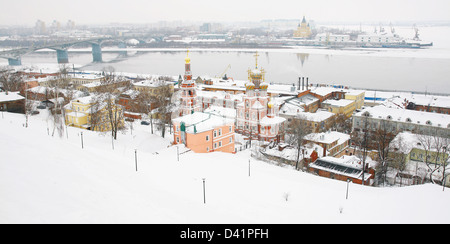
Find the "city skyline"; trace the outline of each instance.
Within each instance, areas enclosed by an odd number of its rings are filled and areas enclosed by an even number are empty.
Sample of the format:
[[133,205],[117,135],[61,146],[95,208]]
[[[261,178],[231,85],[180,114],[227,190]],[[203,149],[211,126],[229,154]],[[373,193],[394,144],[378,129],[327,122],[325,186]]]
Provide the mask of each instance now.
[[271,19],[300,19],[304,16],[315,21],[355,22],[376,21],[415,21],[419,22],[436,21],[450,21],[450,1],[444,0],[399,0],[395,1],[381,0],[374,3],[373,1],[350,0],[332,1],[328,0],[308,1],[301,1],[283,0],[264,2],[251,0],[247,1],[230,0],[226,2],[199,0],[190,2],[179,0],[155,1],[134,0],[126,1],[108,1],[104,0],[94,1],[82,0],[78,1],[44,0],[40,1],[18,0],[4,3],[4,8],[10,10],[0,14],[0,25],[26,25],[31,26],[35,24],[38,19],[50,24],[55,20],[65,24],[69,19],[78,24],[98,24],[119,23],[142,24],[163,21],[224,22],[257,21]]

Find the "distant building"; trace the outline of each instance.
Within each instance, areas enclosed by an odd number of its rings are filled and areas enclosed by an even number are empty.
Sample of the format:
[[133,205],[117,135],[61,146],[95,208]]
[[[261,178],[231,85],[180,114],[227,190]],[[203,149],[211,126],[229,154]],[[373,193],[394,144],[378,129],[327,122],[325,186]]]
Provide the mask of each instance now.
[[301,22],[298,26],[297,30],[294,31],[293,37],[296,38],[303,39],[310,38],[312,34],[311,28],[309,24],[309,23],[306,22],[305,16],[304,16]]
[[320,43],[331,44],[342,43],[351,41],[350,40],[350,35],[341,35],[326,33],[321,33],[316,35],[315,40]]

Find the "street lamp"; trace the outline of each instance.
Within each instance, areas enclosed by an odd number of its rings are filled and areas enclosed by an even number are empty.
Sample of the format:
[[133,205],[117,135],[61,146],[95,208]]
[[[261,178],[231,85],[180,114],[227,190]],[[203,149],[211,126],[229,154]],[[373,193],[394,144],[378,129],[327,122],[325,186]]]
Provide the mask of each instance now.
[[443,185],[442,183],[443,187],[443,192],[445,189],[445,182],[448,175],[445,175],[443,179]]
[[206,204],[206,200],[205,187],[205,182],[206,178],[202,178],[203,184],[203,192],[204,204]]
[[352,179],[348,178],[347,181],[347,186],[346,195],[346,199],[348,199],[348,194],[349,182],[353,182]]

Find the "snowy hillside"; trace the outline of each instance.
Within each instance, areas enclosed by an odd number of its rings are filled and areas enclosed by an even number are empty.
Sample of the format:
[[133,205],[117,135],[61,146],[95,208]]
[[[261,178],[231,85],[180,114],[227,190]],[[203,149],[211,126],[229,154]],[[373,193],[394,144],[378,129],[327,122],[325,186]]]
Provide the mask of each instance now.
[[[181,155],[177,162],[177,147],[170,147],[170,135],[165,139],[150,133],[150,127],[135,123],[133,133],[120,134],[112,150],[111,136],[83,130],[84,149],[81,148],[80,129],[71,128],[61,137],[51,135],[52,129],[51,122],[46,122],[46,114],[42,113],[32,117],[28,128],[24,128],[25,119],[24,115],[5,113],[0,118],[0,223],[450,223],[450,208],[444,208],[450,204],[450,188],[443,192],[441,186],[426,185],[398,188],[383,188],[365,187],[349,183],[349,200],[345,199],[347,183],[324,178],[250,159],[251,175],[248,174],[250,151],[244,151],[234,155],[221,153],[199,154],[188,152]],[[203,198],[203,177],[206,185],[206,205]],[[138,172],[135,167],[135,149],[137,149]],[[187,150],[180,147],[180,153]],[[50,131],[48,136],[47,123]]]

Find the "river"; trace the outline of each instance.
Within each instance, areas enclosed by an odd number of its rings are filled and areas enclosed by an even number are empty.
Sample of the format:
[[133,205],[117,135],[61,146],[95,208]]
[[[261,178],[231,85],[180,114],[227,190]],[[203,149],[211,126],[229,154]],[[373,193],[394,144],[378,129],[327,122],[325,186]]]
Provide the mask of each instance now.
[[[349,49],[341,50],[321,48],[294,47],[290,49],[259,49],[258,66],[265,69],[267,82],[291,84],[297,82],[299,76],[309,77],[310,83],[339,84],[356,88],[360,88],[422,92],[450,94],[450,27],[421,27],[422,39],[435,42],[433,47],[418,49]],[[127,58],[117,59],[118,53],[103,51],[103,57],[104,63],[92,63],[92,55],[88,52],[77,52],[69,50],[69,61],[87,71],[100,71],[106,66],[112,66],[118,72],[166,75],[174,76],[184,75],[184,59],[186,55],[186,49],[146,49],[138,52],[130,50]],[[215,77],[221,75],[226,71],[227,76],[240,80],[247,80],[247,69],[255,67],[255,50],[249,49],[191,49],[189,55],[191,59],[191,67],[194,78],[198,76]],[[56,62],[56,52],[39,52],[26,55],[21,59],[24,65],[36,65]],[[406,32],[411,28],[400,30]]]

